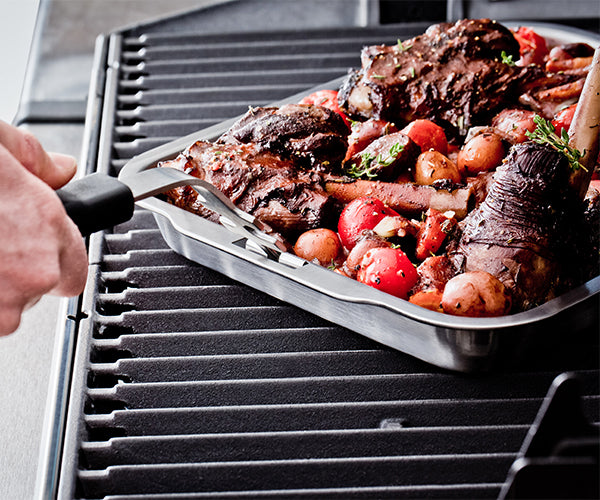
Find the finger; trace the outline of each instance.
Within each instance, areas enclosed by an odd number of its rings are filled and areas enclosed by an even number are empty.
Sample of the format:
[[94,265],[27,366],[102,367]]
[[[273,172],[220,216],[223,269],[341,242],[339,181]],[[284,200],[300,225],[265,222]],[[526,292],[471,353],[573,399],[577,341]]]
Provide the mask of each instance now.
[[3,307],[0,311],[0,337],[8,335],[12,333],[17,330],[20,324],[22,310],[18,307]]
[[77,171],[77,162],[75,158],[69,155],[53,152],[49,152],[48,155],[54,163],[53,178],[51,183],[46,178],[41,177],[47,184],[54,189],[62,187],[70,181],[75,175]]
[[0,120],[0,142],[13,156],[22,165],[37,177],[41,179],[53,189],[57,189],[67,183],[74,175],[77,167],[76,160],[68,155],[56,154],[49,155],[43,148],[37,139],[30,133],[24,130],[16,128]]
[[61,236],[61,247],[59,256],[60,276],[59,280],[55,287],[50,291],[50,294],[70,297],[78,295],[83,292],[87,280],[88,260],[86,249],[83,238],[76,225],[69,219],[65,218],[64,225]]

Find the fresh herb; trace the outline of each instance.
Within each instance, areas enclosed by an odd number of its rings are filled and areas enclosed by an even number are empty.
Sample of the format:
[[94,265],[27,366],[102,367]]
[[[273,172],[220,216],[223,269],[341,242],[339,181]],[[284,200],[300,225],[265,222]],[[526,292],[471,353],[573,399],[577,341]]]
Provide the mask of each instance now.
[[567,132],[563,127],[560,138],[556,133],[554,127],[550,121],[546,120],[539,115],[535,115],[533,119],[536,125],[536,129],[532,132],[526,131],[525,133],[532,141],[542,145],[548,145],[565,156],[568,160],[573,171],[580,169],[587,170],[579,161],[583,155],[580,151],[569,145],[569,137]]
[[382,80],[386,78],[384,77],[386,76],[377,74],[372,74],[371,77],[373,78]]
[[509,66],[515,66],[516,64],[514,60],[513,59],[513,55],[509,55],[505,52],[507,51],[502,51],[501,54],[501,62],[508,65]]
[[415,78],[416,72],[415,74],[415,69],[414,67],[410,67],[409,70],[410,74],[412,78]]
[[396,142],[390,149],[387,155],[383,156],[381,153],[376,156],[372,153],[368,152],[364,152],[361,156],[360,164],[353,163],[347,171],[348,175],[357,178],[364,177],[373,178],[377,177],[380,169],[390,166],[395,161],[397,157],[404,149],[404,145]]
[[400,52],[404,52],[411,48],[413,46],[411,45],[405,47],[402,41],[398,39],[397,41],[398,51]]

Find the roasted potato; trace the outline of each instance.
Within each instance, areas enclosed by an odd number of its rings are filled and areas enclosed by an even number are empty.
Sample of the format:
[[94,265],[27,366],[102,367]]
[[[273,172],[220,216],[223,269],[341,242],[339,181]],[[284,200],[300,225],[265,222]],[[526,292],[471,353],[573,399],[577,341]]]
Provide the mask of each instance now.
[[477,317],[491,317],[504,315],[509,313],[512,303],[509,291],[502,282],[492,275],[484,271],[471,271],[456,276],[449,280],[445,287],[442,297],[442,307],[444,312],[455,315]]

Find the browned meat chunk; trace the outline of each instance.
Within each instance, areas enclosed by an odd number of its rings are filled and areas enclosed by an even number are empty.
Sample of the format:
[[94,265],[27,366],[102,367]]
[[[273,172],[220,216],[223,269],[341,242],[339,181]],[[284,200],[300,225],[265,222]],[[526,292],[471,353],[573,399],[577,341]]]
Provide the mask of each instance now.
[[[312,172],[298,172],[290,160],[285,160],[253,144],[215,144],[199,140],[188,148],[174,160],[164,162],[159,166],[176,168],[211,183],[228,197],[241,209],[253,215],[284,235],[292,235],[317,227],[335,226],[339,212],[337,204],[323,189],[320,177]],[[177,206],[198,214],[215,220],[214,214],[210,214],[199,202],[194,191],[189,187],[183,187],[170,191],[167,195],[168,199]]]
[[346,161],[346,171],[353,173],[355,177],[370,178],[376,178],[383,181],[395,180],[400,174],[413,168],[416,160],[421,151],[420,147],[406,135],[401,132],[396,132],[377,138],[363,150],[357,153]]
[[561,288],[559,263],[564,260],[565,236],[568,232],[569,220],[575,212],[576,201],[567,194],[569,170],[568,162],[563,155],[551,149],[531,143],[513,146],[505,164],[498,168],[495,179],[484,202],[463,221],[463,232],[457,247],[448,251],[457,268],[463,271],[486,271],[497,277],[511,290],[516,310],[524,310],[544,302],[558,293]]
[[483,123],[501,107],[511,102],[517,102],[520,86],[531,70],[502,63],[502,53],[515,59],[519,58],[519,45],[509,30],[497,22],[488,19],[459,21],[454,24],[444,23],[432,26],[422,35],[393,46],[371,46],[363,49],[361,70],[352,70],[339,91],[340,108],[351,117],[380,119],[390,121],[399,126],[419,118],[429,119],[451,131],[464,135],[469,127]]
[[322,106],[301,104],[290,104],[279,107],[252,108],[225,133],[220,137],[218,142],[232,144],[253,143],[265,150],[281,156],[292,161],[300,168],[336,173],[340,171],[341,164],[346,153],[350,131],[340,115]]

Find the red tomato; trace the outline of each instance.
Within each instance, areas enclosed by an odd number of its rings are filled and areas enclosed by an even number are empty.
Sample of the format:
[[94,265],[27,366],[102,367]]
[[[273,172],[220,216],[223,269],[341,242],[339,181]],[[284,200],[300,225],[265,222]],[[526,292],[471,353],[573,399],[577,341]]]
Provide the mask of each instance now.
[[406,299],[410,290],[414,287],[418,280],[418,274],[413,264],[402,250],[395,248],[380,247],[369,250],[365,255],[361,261],[360,268],[357,275],[357,280],[363,283],[395,296]]
[[345,114],[340,109],[338,103],[338,92],[335,90],[320,90],[314,92],[309,95],[304,97],[300,102],[300,104],[310,104],[322,106],[331,110],[338,114],[343,118],[346,124],[350,129],[350,124]]
[[521,59],[517,61],[517,65],[522,66],[527,66],[531,64],[543,65],[545,60],[549,53],[545,39],[530,28],[524,27],[520,27],[513,35],[518,42],[520,47],[520,53]]
[[433,149],[445,155],[448,153],[448,142],[443,128],[429,120],[421,119],[416,119],[404,128],[401,132],[407,135],[417,144],[421,147],[422,153]]
[[351,250],[355,245],[360,237],[362,231],[373,229],[381,219],[389,215],[394,216],[399,215],[395,211],[383,204],[380,200],[370,197],[362,197],[354,200],[345,207],[340,216],[338,223],[338,232],[342,243],[346,249]]
[[437,252],[442,245],[446,237],[456,224],[456,220],[452,217],[448,217],[444,214],[434,209],[428,209],[426,219],[421,226],[417,235],[417,242],[415,254],[416,258],[420,260],[424,260]]
[[558,136],[561,136],[563,128],[568,131],[572,121],[577,105],[578,104],[573,104],[557,113],[552,121],[555,131]]

